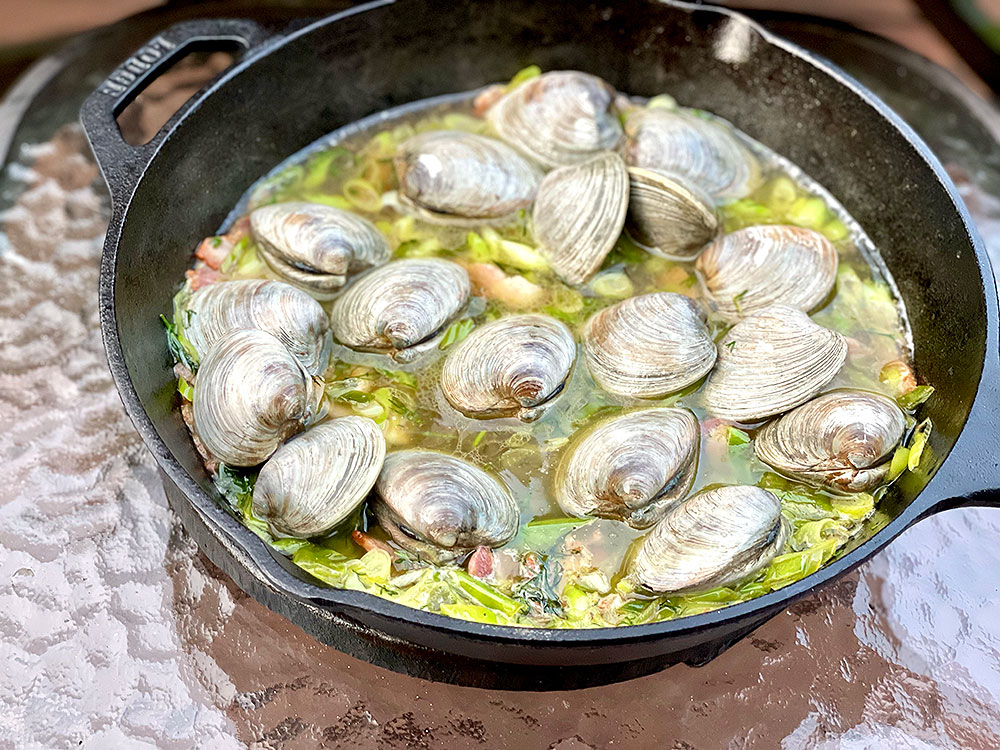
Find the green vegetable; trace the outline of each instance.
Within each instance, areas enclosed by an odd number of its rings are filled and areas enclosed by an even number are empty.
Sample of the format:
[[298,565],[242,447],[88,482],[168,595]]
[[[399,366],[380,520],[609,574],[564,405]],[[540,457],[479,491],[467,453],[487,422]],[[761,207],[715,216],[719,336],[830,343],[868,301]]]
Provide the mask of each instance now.
[[322,186],[327,180],[340,174],[344,170],[354,165],[354,154],[346,148],[340,146],[336,146],[319,152],[309,159],[305,175],[302,181],[302,188],[308,190],[314,190]]
[[382,200],[381,195],[371,183],[361,178],[354,178],[344,182],[343,189],[344,197],[349,201],[351,205],[359,210],[370,213],[378,213],[382,208]]
[[482,440],[486,433],[485,430],[479,432],[473,441],[472,446],[477,447]]
[[544,551],[549,549],[564,536],[575,529],[591,523],[593,519],[573,518],[550,518],[548,519],[534,519],[523,526],[520,532],[520,546],[531,550]]
[[475,323],[472,319],[466,318],[454,322],[447,328],[444,335],[438,345],[439,350],[445,350],[454,344],[458,343],[463,340],[475,327]]
[[421,424],[422,420],[412,404],[408,395],[398,389],[387,387],[383,387],[376,390],[371,394],[375,400],[387,411],[391,411],[404,417],[415,424]]
[[907,468],[911,471],[915,471],[918,467],[921,459],[926,449],[928,439],[932,429],[932,424],[930,419],[925,419],[915,430],[911,439],[909,447],[909,454],[907,462]]
[[442,603],[439,608],[441,614],[472,622],[497,625],[507,625],[516,624],[512,619],[484,606],[465,603]]
[[506,87],[508,92],[512,90],[522,83],[533,78],[540,76],[542,72],[540,67],[536,65],[530,65],[516,72]]
[[887,476],[887,481],[893,481],[901,475],[906,469],[908,465],[910,449],[899,445],[896,449],[891,460],[889,472]]
[[190,402],[193,402],[194,390],[192,385],[187,382],[184,378],[180,377],[179,376],[177,384],[177,389],[181,396]]
[[796,199],[786,213],[786,219],[793,224],[812,229],[818,229],[823,226],[827,219],[828,210],[824,201],[817,197],[801,197]]
[[175,362],[180,362],[193,372],[197,370],[199,363],[199,356],[194,347],[184,335],[182,330],[161,314],[160,318],[166,330],[168,349]]
[[933,386],[927,385],[918,385],[909,392],[898,397],[897,402],[902,409],[906,410],[912,410],[929,399],[934,392]]
[[612,272],[608,271],[600,274],[591,281],[589,286],[593,291],[597,295],[614,299],[624,299],[632,295],[634,291],[634,287],[628,276],[623,272]]
[[353,206],[352,202],[343,196],[337,195],[332,195],[320,193],[307,193],[303,195],[303,199],[310,202],[331,206],[343,210],[351,210]]
[[673,96],[665,94],[661,94],[650,98],[646,105],[647,109],[662,109],[677,110],[677,103]]
[[479,604],[509,617],[514,615],[525,607],[523,603],[503,593],[496,587],[486,582],[480,580],[459,569],[449,571],[450,578],[462,593]]
[[727,428],[727,441],[729,446],[740,446],[748,444],[751,439],[747,433],[735,427],[731,426]]

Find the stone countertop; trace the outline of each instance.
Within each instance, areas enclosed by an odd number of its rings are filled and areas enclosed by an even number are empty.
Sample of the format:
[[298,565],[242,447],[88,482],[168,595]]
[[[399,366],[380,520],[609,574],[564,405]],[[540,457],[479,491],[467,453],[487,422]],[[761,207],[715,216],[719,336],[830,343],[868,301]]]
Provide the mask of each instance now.
[[[13,138],[18,145],[0,180],[0,458],[6,474],[0,494],[0,748],[236,748],[516,748],[520,750],[604,748],[969,748],[1000,748],[1000,511],[956,509],[920,523],[853,574],[787,610],[707,666],[696,669],[681,665],[634,681],[577,691],[534,694],[482,690],[431,683],[382,670],[333,651],[248,597],[201,555],[168,509],[154,463],[125,416],[105,365],[96,304],[98,261],[108,214],[107,196],[78,126],[56,110]],[[955,176],[996,258],[1000,258],[999,146],[988,154],[957,137],[943,108],[931,101],[895,100],[891,87],[882,92],[928,139]],[[197,88],[205,76],[183,69],[145,96],[130,122],[141,131]]]

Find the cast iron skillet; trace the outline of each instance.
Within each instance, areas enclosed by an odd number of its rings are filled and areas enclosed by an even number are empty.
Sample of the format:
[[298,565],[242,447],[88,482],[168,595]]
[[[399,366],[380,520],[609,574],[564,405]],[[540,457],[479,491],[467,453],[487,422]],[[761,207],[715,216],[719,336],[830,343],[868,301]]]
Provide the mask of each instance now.
[[[100,292],[102,325],[110,366],[127,411],[163,472],[171,503],[207,553],[247,591],[327,643],[371,661],[419,676],[473,684],[542,688],[601,683],[649,672],[679,661],[703,663],[808,592],[854,568],[914,522],[932,513],[958,505],[997,503],[1000,401],[997,294],[984,249],[954,188],[925,144],[871,93],[828,63],[765,31],[740,15],[723,9],[651,0],[565,3],[386,0],[356,7],[281,37],[269,37],[251,22],[227,19],[179,24],[156,38],[120,67],[83,105],[82,121],[111,191],[113,210],[102,261]],[[418,99],[503,81],[529,62],[547,69],[579,68],[603,77],[621,90],[643,95],[671,92],[681,103],[713,111],[804,168],[839,199],[878,245],[907,305],[915,339],[917,371],[939,389],[924,409],[934,422],[932,477],[925,485],[908,475],[882,504],[893,520],[818,573],[776,592],[717,611],[669,622],[616,629],[557,631],[464,623],[355,592],[323,588],[269,549],[222,508],[176,410],[173,376],[160,322],[199,238],[214,232],[247,186],[282,160],[332,130],[374,112]],[[114,117],[168,62],[193,48],[235,44],[246,50],[243,60],[184,106],[147,145],[134,148],[123,143]]]

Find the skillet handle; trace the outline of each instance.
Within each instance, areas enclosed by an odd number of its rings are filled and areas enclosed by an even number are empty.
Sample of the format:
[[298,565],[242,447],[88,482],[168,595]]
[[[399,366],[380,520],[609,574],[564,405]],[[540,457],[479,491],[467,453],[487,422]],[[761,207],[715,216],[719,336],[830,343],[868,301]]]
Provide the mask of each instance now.
[[246,53],[259,48],[271,35],[251,20],[219,18],[181,22],[170,27],[153,38],[117,67],[85,101],[81,108],[80,117],[86,135],[110,190],[115,206],[126,203],[145,168],[178,119],[198,102],[199,96],[189,98],[146,144],[134,146],[123,140],[116,118],[129,103],[171,65],[189,52],[241,48]]

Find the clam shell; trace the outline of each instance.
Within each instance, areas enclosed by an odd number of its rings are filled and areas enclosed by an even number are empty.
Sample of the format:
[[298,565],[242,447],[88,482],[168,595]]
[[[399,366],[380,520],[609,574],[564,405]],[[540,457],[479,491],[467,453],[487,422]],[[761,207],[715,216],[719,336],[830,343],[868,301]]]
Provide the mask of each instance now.
[[346,416],[320,424],[293,438],[281,446],[262,467],[254,488],[252,502],[254,515],[267,523],[276,535],[304,538],[325,534],[344,521],[360,506],[378,478],[385,454],[385,440],[380,429],[372,420],[357,416]]
[[311,377],[276,337],[262,330],[246,329],[228,333],[216,341],[202,360],[194,383],[193,414],[195,428],[207,450],[220,461],[233,466],[253,466],[265,460],[288,438],[302,429],[314,416],[319,394]]
[[467,416],[477,418],[516,416],[525,421],[530,421],[540,416],[542,406],[560,391],[569,375],[576,355],[576,346],[572,334],[564,324],[544,315],[526,314],[505,317],[475,329],[452,351],[444,362],[440,382],[442,391],[452,406]]
[[442,130],[422,133],[408,139],[398,146],[394,159],[401,203],[416,209],[423,218],[459,224],[464,220],[487,220],[501,218],[528,207],[533,201],[542,177],[541,171],[508,145],[496,139],[466,132]]
[[384,238],[372,223],[353,213],[325,205],[298,201],[274,204],[255,209],[250,215],[251,231],[258,245],[259,253],[276,274],[320,299],[331,299],[344,284],[349,276],[372,266],[386,262],[390,256],[390,250]]
[[184,333],[200,356],[204,355],[219,338],[232,331],[247,328],[255,328],[273,334],[311,374],[323,374],[329,362],[331,343],[328,317],[319,303],[305,292],[282,282],[252,279],[214,283],[192,293],[186,308],[191,312],[184,327]]
[[508,93],[489,109],[485,117],[499,137],[547,168],[579,163],[587,160],[599,152],[617,149],[622,137],[622,130],[614,108],[614,89],[600,78],[577,71],[552,71],[527,81]]
[[568,514],[578,516],[598,516],[624,521],[634,528],[648,528],[685,497],[695,478],[700,439],[699,422],[692,412],[681,408],[654,408],[637,411],[603,420],[574,438],[556,470],[554,480],[555,496],[561,508]]
[[772,304],[783,304],[808,312],[820,305],[833,289],[838,265],[838,255],[831,242],[819,233],[808,229],[791,226],[764,225],[748,227],[721,237],[707,247],[698,259],[697,264],[706,292],[720,316],[728,322],[735,322]]
[[621,234],[628,205],[629,182],[624,162],[618,154],[602,153],[585,162],[556,169],[546,175],[539,188],[533,211],[533,233],[539,249],[562,279],[571,284],[581,284],[595,273]]
[[689,298],[674,293],[660,292],[631,297],[596,313],[586,323],[583,332],[584,353],[590,373],[600,387],[612,394],[632,398],[657,398],[684,388],[698,381],[711,370],[716,360],[717,351],[697,308]]
[[478,546],[498,547],[510,540],[518,529],[519,511],[510,493],[500,480],[464,460],[448,455],[426,450],[406,450],[387,454],[376,484],[376,496],[372,509],[382,528],[403,548],[433,562],[450,562]]
[[844,336],[813,323],[806,314],[794,308],[782,305],[774,305],[744,319],[730,330],[720,342],[718,360],[702,391],[704,403],[713,414],[724,419],[746,422],[755,421],[787,411],[807,401],[818,393],[837,373],[846,361],[847,344]]
[[627,224],[628,231],[633,240],[655,255],[669,259],[684,261],[693,260],[716,234],[719,228],[719,222],[710,198],[699,187],[651,170],[629,166],[629,200]]
[[646,537],[630,566],[629,577],[644,589],[659,593],[681,593],[732,585],[751,577],[768,565],[781,552],[788,535],[787,523],[782,518],[780,501],[771,493],[753,486],[723,486],[697,494],[671,509]]
[[656,171],[692,182],[717,201],[740,198],[750,193],[760,182],[760,165],[752,153],[728,130],[722,125],[687,112],[656,108],[635,110],[629,114],[625,124],[626,144],[626,161],[628,165]]
[[333,305],[330,318],[335,337],[341,343],[355,350],[388,353],[400,362],[410,361],[418,353],[434,343],[446,325],[466,306],[470,293],[469,276],[463,267],[449,261],[431,258],[397,260],[370,271],[352,283]]
[[759,459],[785,475],[837,491],[856,492],[868,490],[881,484],[889,471],[889,459],[902,439],[906,426],[905,415],[894,401],[881,395],[860,390],[838,389],[819,396],[766,425],[757,435],[754,442],[755,453]]

